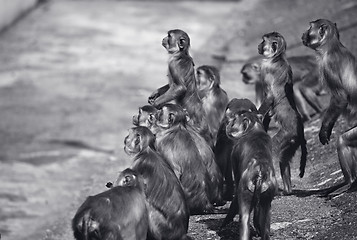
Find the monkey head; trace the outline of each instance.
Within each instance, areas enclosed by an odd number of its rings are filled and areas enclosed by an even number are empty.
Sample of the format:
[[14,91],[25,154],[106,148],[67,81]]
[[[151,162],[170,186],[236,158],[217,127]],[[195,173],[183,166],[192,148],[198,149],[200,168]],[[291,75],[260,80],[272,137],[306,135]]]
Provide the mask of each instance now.
[[247,111],[249,112],[243,112],[235,114],[233,118],[229,120],[229,121],[226,127],[226,133],[229,138],[234,139],[238,139],[247,134],[250,130],[255,129],[259,129],[264,131],[264,128],[262,122],[263,116],[260,114],[255,113],[251,112]]
[[335,40],[339,41],[339,34],[336,23],[332,23],[331,21],[324,19],[319,19],[309,23],[310,24],[309,29],[304,32],[302,36],[302,41],[304,45],[312,49],[316,50],[320,47],[324,46],[326,43],[330,43],[332,41],[330,40]]
[[263,35],[262,39],[263,39],[261,43],[258,46],[258,50],[259,54],[264,56],[266,58],[274,58],[280,56],[280,55],[285,53],[286,49],[286,42],[284,38],[280,33],[276,32],[272,32],[264,35]]
[[249,112],[258,113],[258,111],[254,103],[252,103],[249,99],[243,98],[245,99],[241,99],[233,98],[228,104],[226,109],[225,116],[228,120],[235,118],[235,115],[239,113],[245,112]]
[[133,116],[133,120],[132,121],[134,126],[144,126],[150,128],[154,125],[156,120],[155,115],[157,111],[157,110],[154,106],[150,105],[146,105],[144,106],[139,108],[139,112],[138,114]]
[[169,54],[180,53],[188,53],[188,52],[190,45],[190,39],[187,33],[179,29],[169,30],[167,36],[163,38],[162,43],[163,47],[167,50]]
[[242,81],[246,84],[255,84],[255,83],[260,81],[260,67],[259,63],[248,63],[244,65],[241,70],[242,77]]
[[131,187],[138,188],[142,190],[144,190],[144,180],[142,176],[140,175],[135,171],[129,168],[126,168],[126,169],[119,173],[119,175],[116,180],[114,186]]
[[196,83],[199,91],[209,90],[213,88],[220,85],[220,75],[218,70],[216,67],[207,65],[203,65],[199,67],[198,67],[196,71]]
[[156,123],[157,126],[163,129],[168,129],[173,126],[177,124],[186,124],[188,115],[187,114],[187,113],[180,105],[168,103],[169,104],[166,104],[157,112],[156,117],[157,120]]
[[129,135],[125,137],[124,142],[124,148],[125,152],[129,155],[135,155],[146,149],[147,147],[151,147],[153,148],[155,140],[155,136],[147,127],[139,126],[138,127],[134,127],[130,129],[129,130]]

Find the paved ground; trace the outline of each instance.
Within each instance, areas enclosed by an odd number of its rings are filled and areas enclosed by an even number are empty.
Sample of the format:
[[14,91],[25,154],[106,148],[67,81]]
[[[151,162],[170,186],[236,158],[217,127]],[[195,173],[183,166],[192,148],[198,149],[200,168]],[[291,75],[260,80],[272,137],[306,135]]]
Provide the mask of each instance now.
[[[182,28],[188,32],[192,41],[191,51],[197,66],[210,63],[221,67],[222,85],[228,92],[229,97],[246,97],[254,99],[252,88],[241,83],[240,69],[243,63],[257,58],[257,46],[263,33],[275,30],[281,32],[287,40],[290,55],[312,53],[301,46],[300,38],[309,21],[323,17],[336,21],[341,29],[341,40],[357,55],[356,19],[357,5],[353,0],[302,0],[298,1],[288,0],[247,0],[239,2],[179,2],[83,1],[57,0],[43,5],[0,37],[0,182],[0,232],[4,239],[16,240],[27,239],[73,239],[69,224],[76,209],[87,195],[95,194],[105,189],[104,184],[131,162],[122,151],[122,143],[137,107],[146,103],[147,96],[157,87],[166,83],[166,67],[167,55],[161,45],[161,39],[170,28]],[[293,171],[294,189],[302,189],[307,196],[297,195],[277,198],[273,203],[272,222],[272,239],[354,239],[357,234],[354,221],[356,196],[352,193],[330,201],[311,195],[306,189],[326,187],[341,180],[333,139],[329,146],[322,147],[316,138],[319,125],[319,119],[305,125],[309,148],[309,161],[305,179],[297,179],[297,171]],[[190,221],[190,236],[196,239],[235,239],[238,232],[236,221],[223,232],[218,231],[223,215],[193,216]]]

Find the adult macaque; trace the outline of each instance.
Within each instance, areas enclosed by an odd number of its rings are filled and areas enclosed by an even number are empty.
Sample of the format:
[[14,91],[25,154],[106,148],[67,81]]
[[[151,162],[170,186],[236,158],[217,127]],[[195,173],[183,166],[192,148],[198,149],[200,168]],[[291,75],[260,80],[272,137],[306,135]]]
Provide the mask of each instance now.
[[196,71],[197,75],[196,79],[197,81],[198,92],[203,104],[203,108],[205,111],[207,118],[208,124],[210,131],[213,136],[213,142],[216,142],[217,135],[221,120],[223,119],[224,113],[229,100],[227,94],[220,86],[220,73],[216,67],[207,65],[199,66]]
[[130,169],[126,169],[118,176],[117,185],[109,190],[94,196],[89,196],[77,211],[72,221],[72,227],[75,239],[80,240],[96,239],[97,240],[145,240],[147,236],[148,226],[148,214],[146,206],[143,179],[134,171]]
[[170,166],[155,149],[155,135],[146,127],[139,126],[130,129],[129,134],[125,139],[125,152],[129,155],[134,157],[131,168],[143,177],[145,184],[145,193],[148,204],[149,220],[149,236],[154,239],[165,239],[169,240],[182,239],[186,239],[189,219],[189,211],[181,184]]
[[[294,99],[296,103],[297,108],[303,119],[307,121],[311,119],[311,117],[307,108],[306,102],[314,109],[316,113],[320,113],[324,110],[317,96],[323,94],[323,89],[322,85],[319,81],[319,76],[318,67],[316,62],[315,57],[308,55],[302,56],[294,56],[287,59],[292,69],[293,75],[293,81]],[[256,63],[248,63],[243,66],[241,70],[243,82],[247,84],[255,84],[256,105],[260,106],[264,98],[264,88],[263,83],[261,80],[260,67],[260,63],[254,62]]]
[[213,212],[213,207],[211,203],[221,204],[222,176],[214,160],[214,155],[206,141],[189,126],[187,124],[187,115],[183,108],[176,104],[165,104],[157,114],[157,121],[158,131],[156,134],[156,145],[157,149],[171,165],[176,175],[180,180],[185,193],[188,205],[192,213]]
[[255,106],[249,99],[241,99],[233,98],[228,104],[226,108],[224,117],[221,122],[219,130],[217,136],[217,140],[214,151],[215,155],[216,161],[223,175],[224,183],[223,200],[232,200],[234,189],[234,184],[232,174],[232,168],[230,158],[233,146],[233,140],[228,137],[226,133],[226,127],[229,121],[234,118],[235,114],[247,111],[254,112],[258,113]]
[[355,58],[349,50],[343,46],[339,39],[339,33],[336,25],[330,21],[325,19],[318,19],[310,23],[309,29],[302,34],[302,41],[304,45],[314,50],[317,54],[321,78],[329,90],[331,95],[330,103],[324,115],[319,134],[320,142],[325,145],[329,143],[331,134],[335,123],[341,114],[348,118],[351,128],[338,137],[337,146],[337,150],[340,164],[345,181],[345,185],[329,194],[332,195],[337,195],[347,191],[356,180],[357,174],[357,81],[357,68]]
[[184,108],[188,113],[190,118],[190,122],[204,138],[208,141],[211,146],[213,146],[213,139],[208,126],[205,112],[202,105],[202,102],[198,94],[196,83],[194,65],[192,58],[189,53],[190,39],[187,33],[178,29],[168,31],[168,35],[162,40],[162,44],[168,52],[170,56],[168,64],[168,84],[154,91],[148,99],[148,102],[155,107],[159,108],[163,105],[173,100]]
[[250,239],[250,229],[249,221],[252,210],[254,211],[254,215],[253,220],[254,226],[261,238],[265,240],[269,239],[270,229],[271,203],[278,189],[272,159],[272,145],[271,138],[266,132],[261,121],[262,116],[250,111],[235,114],[235,117],[229,120],[226,130],[228,136],[235,143],[231,154],[231,158],[235,181],[235,196],[230,206],[229,211],[223,223],[222,228],[231,222],[237,213],[239,213],[240,219],[240,240],[246,240]]
[[264,115],[268,114],[274,118],[275,122],[279,125],[279,129],[273,138],[273,150],[274,158],[278,159],[284,187],[284,194],[291,194],[291,183],[290,162],[298,148],[301,147],[300,173],[299,176],[303,177],[305,170],[307,155],[306,141],[304,135],[304,129],[303,122],[296,108],[294,99],[291,68],[286,59],[285,53],[286,49],[286,42],[282,35],[276,32],[266,34],[262,36],[263,40],[258,47],[259,54],[264,56],[261,66],[261,77],[265,87],[265,97],[263,102],[258,111]]

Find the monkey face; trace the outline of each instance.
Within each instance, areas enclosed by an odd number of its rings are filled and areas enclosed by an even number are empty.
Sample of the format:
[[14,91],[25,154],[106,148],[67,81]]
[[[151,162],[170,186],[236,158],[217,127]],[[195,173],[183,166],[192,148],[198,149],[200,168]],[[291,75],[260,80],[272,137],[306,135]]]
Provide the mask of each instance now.
[[242,81],[246,84],[255,84],[255,83],[260,81],[260,67],[258,63],[248,63],[243,66],[241,70],[242,77]]
[[309,29],[304,32],[302,36],[302,41],[304,45],[315,50],[319,47],[324,45],[325,43],[331,39],[335,38],[339,39],[339,33],[336,24],[333,23],[328,20],[322,19],[318,19],[318,20],[311,22],[310,21],[310,25]]
[[156,116],[157,122],[156,120],[156,125],[160,127],[160,128],[167,129],[177,124],[185,124],[187,121],[187,112],[180,106],[176,104],[172,104],[168,103],[170,104],[165,104],[162,108],[162,109],[157,112]]
[[124,142],[124,148],[125,152],[129,155],[134,155],[140,152],[141,152],[142,148],[141,141],[141,135],[134,129],[136,128],[131,128],[133,129],[129,129],[129,134],[125,137]]
[[134,127],[130,129],[129,130],[129,135],[125,137],[124,142],[124,148],[125,152],[129,155],[134,155],[141,152],[141,151],[145,149],[149,146],[153,146],[154,145],[155,137],[153,133],[146,127],[142,126],[137,126],[139,127]]
[[133,116],[133,120],[132,121],[134,126],[144,126],[150,128],[154,125],[156,120],[155,115],[155,114],[157,110],[155,107],[148,105],[144,106],[139,108],[139,112],[138,114]]
[[229,138],[236,139],[242,137],[249,127],[251,123],[251,120],[247,117],[246,117],[244,113],[240,114],[235,114],[235,116],[231,119],[229,121],[226,127],[226,133]]
[[249,131],[254,128],[260,129],[264,129],[262,124],[262,120],[263,116],[260,114],[255,113],[248,111],[244,112],[242,112],[235,114],[233,118],[229,120],[228,125],[227,123],[226,130],[227,136],[233,139],[239,139]]
[[204,90],[208,90],[212,88],[214,83],[213,79],[209,77],[207,73],[202,69],[197,69],[197,74],[196,81],[198,90],[202,91]]
[[167,36],[163,38],[162,43],[163,47],[167,50],[169,54],[172,54],[182,52],[187,52],[189,48],[190,44],[190,40],[188,36],[184,31],[177,29],[173,30],[168,31],[168,35]]
[[272,33],[265,34],[262,38],[262,42],[258,45],[258,51],[260,55],[262,55],[267,58],[272,58],[276,57],[280,55],[286,51],[286,44],[285,40],[282,35],[276,32],[272,32]]

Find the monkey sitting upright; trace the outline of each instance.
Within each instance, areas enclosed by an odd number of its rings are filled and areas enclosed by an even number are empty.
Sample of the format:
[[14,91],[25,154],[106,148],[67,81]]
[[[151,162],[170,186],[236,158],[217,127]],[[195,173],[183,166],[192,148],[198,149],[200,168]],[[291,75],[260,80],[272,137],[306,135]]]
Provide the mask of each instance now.
[[263,40],[258,47],[259,54],[264,56],[261,66],[261,77],[265,87],[265,97],[262,104],[259,109],[259,112],[264,115],[269,114],[273,118],[280,128],[273,138],[273,157],[278,159],[284,187],[284,194],[289,194],[292,192],[291,183],[290,162],[298,148],[301,147],[300,173],[299,176],[303,178],[307,157],[306,141],[304,135],[304,129],[303,122],[300,115],[297,111],[294,99],[292,77],[292,70],[285,56],[286,46],[286,42],[282,35],[276,32],[266,34],[262,36]]
[[221,120],[223,119],[225,110],[229,100],[227,94],[220,86],[220,75],[219,71],[216,67],[207,65],[203,65],[198,67],[196,71],[197,75],[196,79],[197,81],[197,86],[199,95],[202,100],[203,108],[206,113],[208,125],[211,133],[213,137],[213,142],[216,143],[217,135]]
[[345,182],[342,187],[329,194],[332,196],[340,194],[348,190],[357,179],[357,67],[355,58],[349,50],[342,45],[339,38],[339,33],[336,25],[330,21],[325,19],[319,19],[310,23],[310,27],[302,36],[302,40],[304,45],[316,51],[319,65],[321,79],[327,86],[331,94],[330,103],[324,115],[319,134],[320,142],[324,145],[329,143],[330,137],[335,123],[341,114],[348,118],[351,128],[338,137],[337,146],[337,150],[340,163]]
[[237,113],[234,118],[230,119],[226,129],[227,136],[234,141],[234,146],[231,154],[231,158],[235,180],[235,195],[223,224],[222,228],[231,222],[236,214],[239,213],[240,219],[240,240],[248,240],[250,235],[249,230],[250,227],[249,222],[251,211],[254,211],[253,223],[261,238],[265,240],[269,239],[270,229],[271,203],[277,191],[277,182],[275,177],[275,173],[272,160],[272,144],[270,136],[266,132],[261,121],[262,115],[249,111]]

